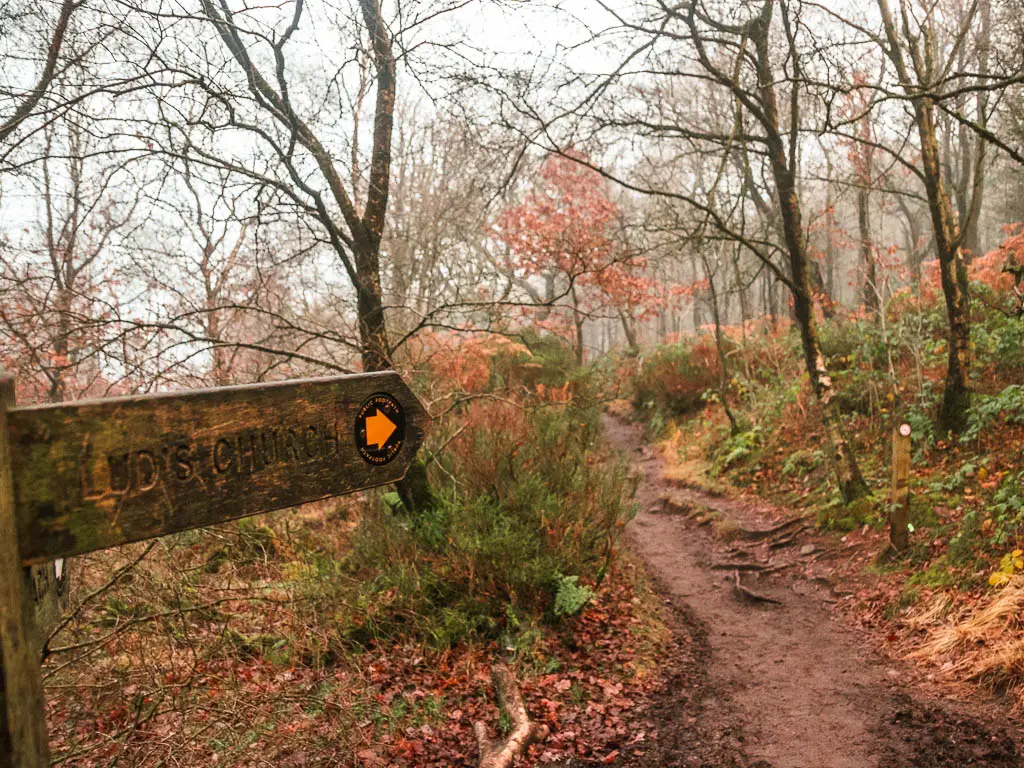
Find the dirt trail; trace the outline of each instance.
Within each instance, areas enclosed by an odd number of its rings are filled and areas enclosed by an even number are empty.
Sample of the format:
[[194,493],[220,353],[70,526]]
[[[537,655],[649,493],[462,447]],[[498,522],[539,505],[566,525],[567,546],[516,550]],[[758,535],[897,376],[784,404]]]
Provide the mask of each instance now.
[[[643,446],[639,428],[609,417],[605,425],[610,443],[629,453],[641,480],[637,495],[640,511],[628,530],[631,546],[649,566],[667,600],[674,602],[706,648],[700,691],[673,714],[667,705],[665,715],[688,719],[684,726],[700,737],[674,737],[680,748],[673,756],[662,746],[654,765],[745,766],[763,768],[902,768],[906,766],[1004,767],[1021,765],[1008,724],[985,726],[958,705],[934,703],[907,681],[905,671],[871,651],[859,636],[829,614],[830,588],[798,575],[799,568],[787,567],[801,561],[801,539],[784,532],[760,543],[730,544],[688,515],[662,513],[667,495],[673,507],[690,506],[751,529],[766,529],[788,515],[769,506],[711,497],[698,491],[673,488],[662,480],[664,463]],[[743,558],[782,567],[769,573],[712,569],[712,565]],[[735,588],[736,572],[747,589],[782,603],[758,602]]]

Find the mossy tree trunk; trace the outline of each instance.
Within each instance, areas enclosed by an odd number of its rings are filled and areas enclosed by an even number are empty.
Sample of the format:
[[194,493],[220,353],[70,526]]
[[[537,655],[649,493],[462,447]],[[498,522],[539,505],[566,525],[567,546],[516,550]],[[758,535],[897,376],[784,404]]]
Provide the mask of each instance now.
[[770,40],[769,30],[774,3],[767,2],[761,15],[751,27],[751,36],[754,41],[758,68],[758,85],[763,126],[766,130],[767,153],[777,194],[789,264],[794,318],[800,332],[805,366],[820,409],[823,426],[831,449],[832,464],[842,497],[848,503],[865,496],[869,493],[843,426],[836,400],[834,383],[828,371],[822,351],[814,306],[810,268],[805,240],[794,166],[796,157],[788,153],[781,129],[769,46]]
[[[932,80],[937,77],[934,51],[924,49],[934,37],[911,33],[906,15],[902,20],[903,36],[899,32],[887,0],[877,0],[885,32],[886,54],[894,66],[899,80],[913,107],[915,124],[921,145],[921,175],[927,194],[949,327],[947,369],[943,397],[937,420],[939,431],[959,433],[965,427],[970,400],[969,378],[970,350],[969,297],[967,272],[962,249],[963,237],[948,190],[944,184],[935,114],[936,104],[927,94],[933,86]],[[908,55],[904,55],[905,42]]]

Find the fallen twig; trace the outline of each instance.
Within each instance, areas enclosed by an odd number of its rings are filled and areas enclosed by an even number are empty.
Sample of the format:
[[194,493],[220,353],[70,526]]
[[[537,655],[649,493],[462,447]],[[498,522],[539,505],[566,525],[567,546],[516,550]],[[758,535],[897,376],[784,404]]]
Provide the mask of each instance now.
[[158,542],[154,540],[136,557],[131,561],[117,569],[108,581],[102,586],[94,590],[81,599],[75,609],[63,618],[61,622],[51,631],[43,644],[41,651],[41,657],[44,662],[54,651],[50,649],[50,644],[59,633],[75,620],[85,606],[98,597],[103,595],[125,575],[135,568],[153,549]]

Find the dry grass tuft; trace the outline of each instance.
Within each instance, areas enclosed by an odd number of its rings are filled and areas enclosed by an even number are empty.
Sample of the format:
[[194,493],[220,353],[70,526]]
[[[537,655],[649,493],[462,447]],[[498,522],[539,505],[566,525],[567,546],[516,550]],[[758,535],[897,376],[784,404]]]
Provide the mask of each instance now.
[[607,413],[617,418],[628,421],[633,420],[636,416],[635,410],[631,401],[622,398],[610,401],[605,404],[605,409]]
[[939,623],[948,617],[954,606],[954,599],[945,592],[937,592],[924,608],[903,620],[904,626],[913,631],[927,631],[933,628]]
[[718,517],[712,521],[714,535],[721,540],[726,541],[734,541],[743,538],[744,530],[736,521],[722,517]]
[[[957,679],[974,681],[1010,695],[1015,699],[1018,707],[1024,708],[1024,639],[1021,635],[1024,628],[1024,577],[1016,577],[986,604],[970,613],[956,617],[950,622],[931,631],[929,635],[911,655],[916,659],[940,665],[944,673]],[[937,618],[948,609],[948,603],[943,608],[943,601],[937,600],[914,622],[919,626],[925,624],[927,614]]]

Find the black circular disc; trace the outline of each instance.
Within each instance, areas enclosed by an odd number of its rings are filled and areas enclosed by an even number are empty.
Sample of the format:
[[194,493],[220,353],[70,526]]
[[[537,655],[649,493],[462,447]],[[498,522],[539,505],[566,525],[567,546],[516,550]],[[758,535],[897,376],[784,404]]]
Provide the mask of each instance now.
[[399,453],[403,444],[405,435],[405,420],[403,408],[394,397],[386,393],[376,393],[368,398],[359,409],[354,426],[355,443],[359,453],[366,462],[376,465],[384,465],[392,461]]

